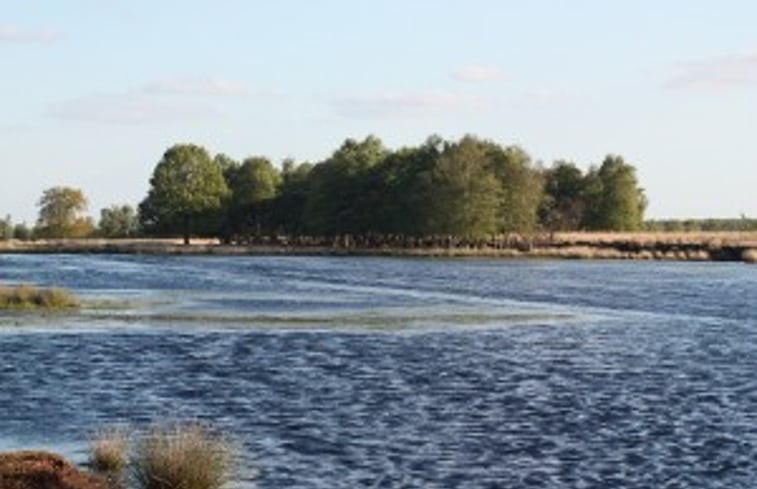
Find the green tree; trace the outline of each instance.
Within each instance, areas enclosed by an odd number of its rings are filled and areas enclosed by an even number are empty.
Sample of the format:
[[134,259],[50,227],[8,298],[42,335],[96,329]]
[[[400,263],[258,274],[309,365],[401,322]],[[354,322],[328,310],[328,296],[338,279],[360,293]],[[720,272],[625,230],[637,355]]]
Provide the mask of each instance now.
[[137,214],[132,206],[127,204],[123,205],[113,205],[107,208],[101,209],[98,227],[98,231],[101,236],[108,238],[123,238],[132,237],[137,234],[139,222]]
[[517,146],[511,146],[503,149],[492,143],[485,143],[488,147],[490,166],[499,183],[500,188],[497,215],[497,232],[503,233],[522,232],[528,233],[534,231],[538,224],[538,210],[543,198],[543,190],[544,184],[542,173],[532,165],[530,156],[521,148]]
[[33,235],[32,231],[26,223],[17,223],[13,228],[13,237],[18,240],[25,241],[32,239]]
[[35,229],[35,235],[44,238],[80,238],[90,236],[94,227],[90,219],[81,214],[87,210],[88,202],[81,190],[69,187],[54,187],[44,191],[42,196],[38,202],[39,214]]
[[545,172],[545,193],[540,210],[541,221],[545,228],[551,231],[559,231],[578,230],[582,224],[586,207],[584,183],[584,176],[581,170],[573,163],[562,161],[556,161],[552,167]]
[[263,157],[252,157],[247,159],[237,168],[229,172],[227,181],[231,192],[231,196],[228,213],[232,231],[236,234],[260,234],[265,230],[271,231],[271,213],[273,200],[276,196],[281,183],[281,175],[268,159]]
[[13,226],[11,216],[7,215],[4,219],[0,219],[0,240],[9,240],[13,238]]
[[214,161],[220,168],[224,176],[228,182],[234,172],[237,171],[240,166],[239,162],[221,152],[214,157]]
[[289,158],[282,163],[281,186],[273,204],[276,210],[274,217],[274,224],[278,231],[290,236],[302,235],[307,231],[304,216],[305,209],[310,189],[310,175],[313,165],[307,162],[299,164]]
[[643,191],[638,185],[634,166],[627,164],[621,156],[608,155],[599,168],[592,168],[587,175],[585,181],[585,193],[587,200],[586,227],[593,230],[620,231],[635,231],[640,229],[643,221],[643,214],[647,204]]
[[496,228],[497,206],[500,196],[500,187],[495,175],[490,171],[486,145],[482,145],[478,140],[471,136],[467,136],[456,143],[448,143],[436,161],[431,174],[431,179],[434,197],[428,204],[432,210],[431,222],[434,234],[447,234],[460,237],[481,238],[495,233]]
[[379,168],[384,182],[384,191],[380,200],[372,206],[382,214],[379,218],[384,233],[418,236],[439,234],[437,212],[435,206],[431,205],[437,198],[434,177],[435,169],[446,143],[440,136],[432,135],[420,146],[403,148],[390,154]]
[[190,244],[190,236],[197,231],[215,234],[218,229],[210,229],[210,223],[220,223],[220,215],[230,194],[219,162],[212,160],[205,148],[192,144],[177,144],[168,149],[155,167],[150,183],[150,189],[147,197],[140,205],[140,219],[144,227],[155,232],[182,232],[185,244]]
[[316,165],[310,173],[310,188],[305,208],[305,222],[308,230],[316,234],[333,235],[368,232],[375,228],[374,213],[366,208],[364,196],[365,177],[370,169],[381,162],[388,155],[382,141],[374,136],[368,136],[362,141],[348,139],[332,155],[329,159]]

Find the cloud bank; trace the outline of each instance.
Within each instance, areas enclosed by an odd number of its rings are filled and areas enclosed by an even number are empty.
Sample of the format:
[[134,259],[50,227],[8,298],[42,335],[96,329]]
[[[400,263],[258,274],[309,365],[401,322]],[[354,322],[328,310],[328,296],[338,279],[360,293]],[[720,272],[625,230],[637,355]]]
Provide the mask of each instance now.
[[747,86],[757,86],[757,52],[742,54],[733,54],[693,61],[679,63],[676,68],[676,73],[665,83],[668,89],[695,91],[720,91]]
[[403,115],[429,115],[478,109],[486,106],[486,100],[476,95],[444,91],[429,91],[425,92],[397,92],[366,96],[341,98],[334,101],[334,105],[339,113],[346,116],[380,116]]
[[77,98],[57,105],[51,108],[50,113],[59,119],[116,124],[143,124],[181,121],[211,118],[218,115],[217,111],[209,107],[192,104],[170,102],[141,94],[100,94]]
[[148,94],[165,95],[196,96],[221,97],[266,97],[279,95],[276,92],[258,89],[244,83],[228,80],[209,78],[175,78],[173,79],[159,80],[146,85],[143,91]]
[[207,99],[250,97],[279,97],[278,92],[259,90],[243,83],[210,78],[174,78],[151,82],[135,90],[123,93],[99,94],[83,96],[52,106],[49,113],[58,119],[117,124],[142,124],[176,122],[182,122],[212,118],[222,114],[218,109],[219,101]]

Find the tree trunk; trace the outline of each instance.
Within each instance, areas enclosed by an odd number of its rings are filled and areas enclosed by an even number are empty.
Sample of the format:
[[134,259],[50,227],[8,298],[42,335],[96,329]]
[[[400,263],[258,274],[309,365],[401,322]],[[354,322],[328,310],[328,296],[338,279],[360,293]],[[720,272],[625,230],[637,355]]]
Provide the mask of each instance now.
[[184,241],[184,245],[190,245],[190,237],[191,219],[188,215],[184,217],[184,232],[183,237]]

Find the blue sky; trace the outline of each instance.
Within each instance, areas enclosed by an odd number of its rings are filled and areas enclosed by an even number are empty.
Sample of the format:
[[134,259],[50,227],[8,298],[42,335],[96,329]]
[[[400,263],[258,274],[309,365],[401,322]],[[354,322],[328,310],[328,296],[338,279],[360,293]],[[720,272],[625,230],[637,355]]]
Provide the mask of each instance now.
[[547,165],[560,158],[574,161],[584,168],[600,162],[607,153],[621,154],[636,167],[650,201],[648,217],[757,217],[757,152],[753,149],[757,111],[757,1],[647,1],[365,0],[88,0],[46,1],[0,0],[0,162],[0,214],[34,223],[37,201],[44,189],[57,185],[80,187],[90,199],[90,215],[113,203],[138,203],[146,193],[152,170],[166,148],[177,142],[194,142],[239,159],[253,155],[316,161],[326,158],[345,138],[377,134],[390,148],[421,143],[431,133],[455,139],[469,132],[505,144],[518,144]]

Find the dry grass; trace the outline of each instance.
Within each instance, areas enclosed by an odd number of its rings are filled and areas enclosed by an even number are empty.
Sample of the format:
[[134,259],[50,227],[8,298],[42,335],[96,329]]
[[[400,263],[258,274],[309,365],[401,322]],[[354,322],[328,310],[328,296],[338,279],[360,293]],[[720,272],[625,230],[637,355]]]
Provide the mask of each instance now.
[[79,302],[71,293],[64,289],[58,287],[46,288],[38,288],[31,285],[25,284],[13,287],[0,286],[0,309],[60,309],[75,308],[79,306]]
[[749,249],[744,251],[743,254],[743,260],[748,263],[757,263],[757,248],[753,249]]
[[684,243],[714,245],[712,246],[727,245],[757,245],[757,232],[753,231],[743,232],[720,232],[716,231],[706,232],[695,232],[690,232],[565,232],[555,233],[555,240],[559,242],[573,243],[577,242],[590,243],[605,243],[628,242],[643,244],[659,242],[680,244]]
[[143,489],[220,489],[232,478],[234,454],[230,442],[223,437],[198,424],[191,424],[164,428],[155,428],[143,436],[136,445],[132,464],[133,476],[138,488]]
[[105,474],[121,474],[125,469],[127,465],[128,450],[129,438],[125,430],[120,428],[113,428],[100,431],[95,434],[90,441],[90,466],[97,472]]

